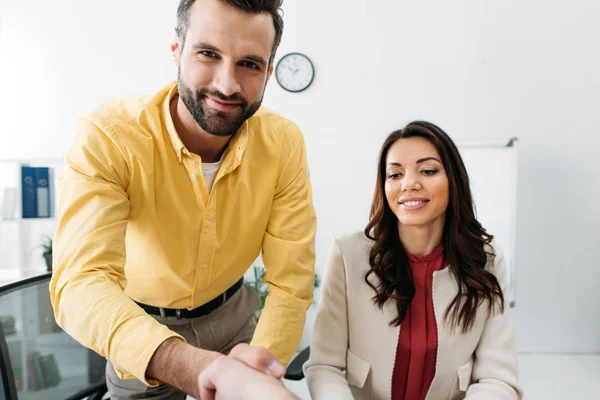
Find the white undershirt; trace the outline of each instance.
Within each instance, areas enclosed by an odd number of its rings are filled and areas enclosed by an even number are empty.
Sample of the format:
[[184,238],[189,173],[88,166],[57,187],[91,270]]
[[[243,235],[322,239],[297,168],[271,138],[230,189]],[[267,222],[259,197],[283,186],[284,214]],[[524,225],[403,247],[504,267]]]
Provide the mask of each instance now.
[[203,174],[209,193],[210,193],[217,173],[219,169],[221,164],[221,160],[213,163],[202,163]]

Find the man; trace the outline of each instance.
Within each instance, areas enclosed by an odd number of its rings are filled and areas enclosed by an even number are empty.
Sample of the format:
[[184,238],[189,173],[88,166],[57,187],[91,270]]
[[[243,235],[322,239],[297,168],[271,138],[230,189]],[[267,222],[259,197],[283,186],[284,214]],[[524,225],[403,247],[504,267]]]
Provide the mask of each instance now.
[[[59,215],[54,245],[54,273],[50,289],[57,322],[74,338],[107,358],[107,384],[113,397],[121,399],[137,398],[184,399],[185,393],[200,397],[199,374],[238,344],[252,342],[229,355],[245,365],[280,379],[300,340],[313,289],[315,219],[303,138],[296,124],[260,106],[283,29],[280,0],[180,0],[178,22],[171,49],[178,69],[178,80],[149,97],[120,99],[101,106],[77,122],[75,137],[66,155],[67,169],[58,181]],[[242,284],[242,276],[261,251],[271,291],[256,330],[253,315],[259,298]]]

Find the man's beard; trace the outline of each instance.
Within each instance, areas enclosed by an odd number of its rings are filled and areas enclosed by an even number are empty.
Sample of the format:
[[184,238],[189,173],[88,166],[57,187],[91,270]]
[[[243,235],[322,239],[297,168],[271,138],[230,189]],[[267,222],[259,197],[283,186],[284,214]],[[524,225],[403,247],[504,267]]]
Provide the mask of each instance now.
[[[258,101],[250,104],[245,98],[238,94],[227,96],[218,91],[205,88],[197,89],[195,92],[189,87],[179,77],[178,81],[179,91],[179,95],[185,105],[195,120],[204,131],[212,135],[223,137],[231,136],[236,133],[247,119],[254,115],[261,105],[262,98]],[[210,109],[205,103],[206,95],[226,101],[233,101],[239,103],[238,110],[227,112]]]

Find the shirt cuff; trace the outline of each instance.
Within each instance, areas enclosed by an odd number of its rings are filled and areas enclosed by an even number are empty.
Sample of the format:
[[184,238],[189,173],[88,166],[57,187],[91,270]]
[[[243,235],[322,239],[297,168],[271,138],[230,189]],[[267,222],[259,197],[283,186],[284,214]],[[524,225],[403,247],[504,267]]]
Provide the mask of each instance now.
[[186,340],[180,335],[172,331],[160,337],[148,346],[146,351],[141,355],[140,362],[130,372],[120,369],[115,365],[115,372],[120,379],[137,379],[149,387],[157,387],[160,383],[159,381],[147,377],[146,374],[150,360],[160,345],[168,339],[173,337],[178,338],[186,342]]

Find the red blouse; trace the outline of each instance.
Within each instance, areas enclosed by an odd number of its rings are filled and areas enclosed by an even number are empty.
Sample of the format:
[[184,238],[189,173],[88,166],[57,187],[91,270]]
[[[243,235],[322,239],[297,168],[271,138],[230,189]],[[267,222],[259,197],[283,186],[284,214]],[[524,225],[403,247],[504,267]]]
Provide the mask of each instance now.
[[443,243],[441,244],[431,253],[423,257],[408,255],[415,285],[415,295],[407,311],[406,317],[401,324],[392,381],[392,400],[417,400],[425,398],[435,374],[438,341],[432,294],[433,272],[442,269],[446,266]]

